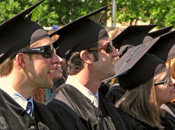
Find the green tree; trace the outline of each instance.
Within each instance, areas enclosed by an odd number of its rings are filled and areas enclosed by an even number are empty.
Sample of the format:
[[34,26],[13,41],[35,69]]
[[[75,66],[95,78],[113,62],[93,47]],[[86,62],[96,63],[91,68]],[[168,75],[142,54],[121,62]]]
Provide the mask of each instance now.
[[151,24],[157,24],[159,28],[172,25],[174,22],[175,21],[174,16],[175,11],[174,7],[175,5],[175,1],[173,0],[116,0],[117,4],[117,9],[116,18],[119,23],[126,22],[130,22],[130,26],[131,25],[137,24],[138,21],[147,22],[148,22]]
[[[34,21],[38,19],[38,23],[42,25],[43,26],[51,26],[55,24],[62,25],[64,25],[68,23],[73,20],[77,19],[77,18],[101,7],[108,4],[108,0],[46,0],[34,10],[32,14],[32,20],[34,20]],[[40,0],[1,0],[0,5],[0,14],[1,12],[0,23],[10,18],[21,11],[34,4]]]

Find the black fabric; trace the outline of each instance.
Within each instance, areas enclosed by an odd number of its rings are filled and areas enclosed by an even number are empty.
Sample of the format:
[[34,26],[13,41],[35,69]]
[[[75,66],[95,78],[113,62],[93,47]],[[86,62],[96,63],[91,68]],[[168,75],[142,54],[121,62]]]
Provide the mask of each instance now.
[[148,53],[152,54],[158,57],[164,61],[165,62],[170,60],[175,57],[175,30],[172,31],[163,36],[165,38],[163,38],[148,51]]
[[[141,121],[140,121],[133,117],[125,113],[122,113],[121,116],[123,117],[124,123],[127,128],[127,130],[161,130],[156,127],[153,127]],[[161,116],[161,122],[163,126],[164,128],[165,126],[164,130],[175,130],[175,118],[170,115],[169,113],[165,113],[165,116]]]
[[125,113],[122,113],[122,115],[125,125],[127,129],[128,130],[160,130],[158,128],[154,127],[152,127],[148,125],[143,122],[140,121],[129,115]]
[[[153,127],[141,121],[140,121],[137,119],[126,113],[122,112],[121,115],[123,119],[123,121],[125,125],[127,130],[162,130],[157,128],[158,127]],[[161,116],[161,123],[164,128],[164,130],[175,130],[175,118],[170,115],[169,113],[165,112],[165,115],[163,116]]]
[[102,82],[99,89],[100,92],[104,94],[102,95],[106,95],[108,93],[109,89],[109,85],[106,83]]
[[65,79],[63,78],[62,78],[58,79],[58,80],[54,82],[54,87],[57,88],[63,84],[64,82],[65,84]]
[[[118,110],[101,94],[99,96],[99,103],[100,109],[96,110],[95,111],[94,106],[89,99],[85,97],[82,93],[72,86],[70,85],[64,84],[58,88],[53,94],[48,102],[52,103],[54,100],[55,99],[60,100],[67,104],[78,116],[87,128],[91,130],[95,130],[104,129],[107,127],[108,130],[115,130],[117,127],[117,130],[125,130],[125,127],[123,123]],[[58,94],[61,92],[63,94],[62,96]],[[103,128],[102,126],[103,124]]]
[[126,91],[125,89],[121,88],[119,84],[118,83],[114,83],[111,87],[106,95],[106,97],[114,106],[116,102],[123,96]]
[[124,46],[134,46],[138,45],[142,43],[145,37],[146,35],[147,37],[148,32],[156,26],[157,25],[133,25],[129,26],[118,35],[111,41],[113,41],[113,45],[120,50],[121,47]]
[[148,33],[149,31],[155,27],[155,25],[133,25],[129,26],[123,31],[112,40],[113,41],[113,45],[117,48],[119,49],[120,57],[121,57],[126,53],[128,49],[143,43],[153,39],[154,38],[159,36],[168,32],[172,29],[173,26],[171,26],[154,31],[150,33]]
[[47,105],[51,110],[52,111],[53,111],[57,121],[59,122],[60,126],[63,130],[87,130],[86,125],[84,125],[84,121],[83,123],[80,119],[72,109],[67,105],[63,102],[56,99],[52,99],[50,103],[49,101]]
[[165,128],[165,130],[175,130],[175,117],[173,116],[169,113],[165,111],[165,112],[164,116],[161,117],[162,123]]
[[150,33],[147,34],[153,38],[157,37],[161,35],[170,31],[174,26],[170,26],[168,27],[162,28],[158,30],[150,32]]
[[39,103],[34,102],[34,113],[33,117],[30,117],[26,111],[2,90],[0,88],[0,105],[1,103],[0,112],[0,129],[3,130],[9,129],[12,130],[25,130],[29,129],[34,130],[61,130],[61,129],[57,123],[52,112],[44,105]]
[[170,103],[166,103],[166,106],[170,107],[169,108],[174,114],[175,116],[175,107],[172,103],[168,102]]
[[140,61],[133,67],[127,73],[120,76],[118,76],[118,80],[121,87],[127,90],[127,89],[131,89],[135,88],[144,83],[148,81],[155,76],[160,73],[167,69],[166,66],[163,61],[158,58],[151,55],[144,55]]

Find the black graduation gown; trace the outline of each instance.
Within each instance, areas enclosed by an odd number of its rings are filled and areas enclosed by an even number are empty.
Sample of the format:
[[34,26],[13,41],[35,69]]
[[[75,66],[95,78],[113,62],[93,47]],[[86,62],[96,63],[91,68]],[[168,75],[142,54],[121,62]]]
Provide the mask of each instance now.
[[166,103],[166,104],[173,113],[175,114],[175,107],[172,103],[168,102],[170,103]]
[[107,83],[102,82],[100,86],[99,91],[104,95],[106,95],[108,93],[109,89],[109,87]]
[[[140,121],[133,117],[128,114],[124,113],[121,114],[121,115],[123,119],[124,123],[127,128],[127,130],[160,130],[156,127],[153,127],[141,121]],[[164,116],[161,116],[161,122],[164,127],[164,130],[175,130],[175,118],[173,117],[172,116],[172,115],[167,112],[166,111]]]
[[111,87],[106,95],[106,98],[113,104],[114,104],[123,96],[126,91],[125,89],[124,91],[123,87],[122,89],[118,83],[114,83]]
[[99,103],[100,109],[98,109],[93,105],[89,99],[82,94],[82,93],[72,86],[67,84],[63,84],[53,93],[48,102],[50,103],[57,102],[61,101],[68,105],[78,116],[86,127],[91,130],[101,130],[105,129],[110,130],[116,130],[114,129],[121,130],[125,130],[125,126],[121,117],[117,109],[101,94],[99,96]]
[[57,124],[52,112],[44,105],[39,103],[34,102],[34,110],[33,117],[30,117],[26,111],[18,104],[6,93],[2,90],[0,88],[0,130],[29,130],[27,129],[36,130],[60,130],[59,126]]
[[162,121],[164,127],[165,125],[165,130],[175,130],[175,117],[170,114],[169,112],[165,111],[164,117],[163,115],[161,119]]
[[124,123],[127,128],[127,130],[160,130],[158,128],[154,127],[152,127],[148,125],[143,122],[140,121],[129,115],[125,113],[122,113],[121,115],[124,121]]
[[[53,111],[55,115],[57,120],[61,126],[62,129],[65,130],[88,130],[88,129],[84,124],[73,110],[63,102],[56,99],[53,99],[49,98],[46,102],[47,106]],[[61,95],[56,95],[59,96]]]

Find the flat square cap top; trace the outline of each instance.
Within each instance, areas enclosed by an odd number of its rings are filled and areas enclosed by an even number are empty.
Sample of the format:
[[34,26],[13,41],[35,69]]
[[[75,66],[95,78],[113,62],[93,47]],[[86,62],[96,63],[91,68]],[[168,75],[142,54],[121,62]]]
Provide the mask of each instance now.
[[35,22],[31,21],[26,17],[25,16],[29,13],[36,7],[44,1],[45,0],[41,0],[41,1],[23,11],[10,19],[6,21],[1,24],[0,25],[0,64],[13,54],[17,52],[21,49],[28,46],[36,41],[48,36],[47,32],[39,25]]
[[[174,37],[175,31],[172,31],[155,38],[147,42],[140,45],[138,45],[129,49],[119,60],[115,65],[115,70],[116,72],[115,77],[118,77],[119,82],[122,88],[123,87],[125,89],[132,89],[147,81],[155,76],[161,72],[165,69],[166,69],[165,61],[164,61],[158,57],[148,52],[152,49],[154,50],[155,48],[153,47],[158,47],[163,41],[167,41],[167,39],[171,39],[173,42],[172,37]],[[169,51],[161,51],[161,54],[166,55],[166,57]]]
[[106,37],[110,37],[108,35],[108,33],[104,27],[98,23],[90,19],[89,18],[89,17],[98,13],[106,9],[109,6],[105,6],[92,12],[87,15],[81,17],[66,25],[60,29],[54,32],[54,33],[50,35],[57,34],[59,35],[59,39],[56,41],[54,43],[55,48],[58,48],[59,46],[59,55],[64,58],[69,59],[72,53],[78,51],[79,51],[90,48],[100,40]]
[[168,27],[157,30],[150,33],[148,32],[152,29],[157,25],[133,25],[128,27],[117,36],[113,39],[113,43],[115,47],[119,49],[120,57],[122,57],[126,51],[130,48],[138,45],[153,39],[154,38],[159,36],[168,32],[172,29],[173,26]]

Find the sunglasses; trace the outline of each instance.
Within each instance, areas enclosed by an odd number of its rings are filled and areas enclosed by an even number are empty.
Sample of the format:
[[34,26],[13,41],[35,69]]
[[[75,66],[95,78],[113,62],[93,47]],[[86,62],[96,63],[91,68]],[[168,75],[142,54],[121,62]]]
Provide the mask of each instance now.
[[88,49],[91,50],[98,50],[103,49],[107,52],[106,53],[110,54],[108,53],[112,53],[114,47],[112,43],[113,42],[109,42],[104,45],[99,45],[96,47]]
[[40,54],[45,58],[49,58],[53,57],[54,49],[53,45],[52,44],[48,45],[39,47],[33,48],[24,49],[17,52],[19,53],[19,52],[27,54]]
[[169,78],[170,80],[170,74],[169,72],[164,81],[160,81],[160,82],[153,84],[156,86],[162,84],[168,84],[169,79],[168,81]]

